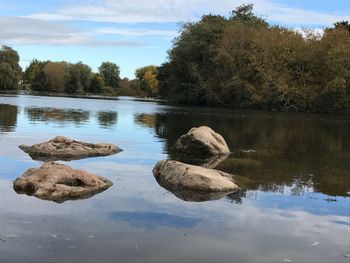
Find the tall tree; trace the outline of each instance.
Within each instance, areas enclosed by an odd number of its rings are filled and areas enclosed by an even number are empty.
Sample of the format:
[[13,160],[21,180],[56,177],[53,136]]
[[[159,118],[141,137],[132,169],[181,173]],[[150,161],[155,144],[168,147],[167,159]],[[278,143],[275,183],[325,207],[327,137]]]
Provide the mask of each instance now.
[[158,84],[157,75],[158,67],[157,67],[153,65],[152,65],[140,68],[135,71],[135,75],[139,83],[140,87],[141,90],[145,92],[149,96],[156,96],[158,92]]
[[65,62],[49,62],[45,64],[45,65],[33,82],[32,87],[33,90],[57,93],[62,93],[66,91],[66,85],[69,80],[70,76],[69,71],[69,64]]
[[103,77],[100,74],[96,73],[94,74],[93,74],[89,87],[89,92],[93,94],[97,94],[101,93],[102,90],[105,85]]
[[76,94],[85,92],[89,92],[90,82],[91,82],[92,74],[91,68],[87,65],[83,64],[82,62],[79,62],[75,64],[69,64],[69,79],[67,79],[66,87],[66,91],[67,93]]
[[17,89],[19,80],[20,80],[22,71],[20,66],[19,65],[19,56],[17,52],[10,47],[6,46],[2,46],[0,50],[0,89],[10,90],[14,90]]
[[26,69],[24,75],[25,81],[31,83],[35,80],[39,73],[43,70],[44,66],[49,62],[47,61],[40,61],[36,59],[35,59],[33,60],[32,60],[28,67]]
[[110,87],[114,89],[117,89],[118,87],[118,83],[120,79],[120,71],[119,66],[114,63],[108,62],[103,62],[99,68],[99,72],[100,74],[104,79],[105,84]]

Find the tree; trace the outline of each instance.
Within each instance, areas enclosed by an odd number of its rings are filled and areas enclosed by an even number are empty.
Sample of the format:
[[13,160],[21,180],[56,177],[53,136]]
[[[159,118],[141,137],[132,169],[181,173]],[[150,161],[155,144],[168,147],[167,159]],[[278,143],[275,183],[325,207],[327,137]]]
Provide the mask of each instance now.
[[40,61],[36,59],[33,59],[30,64],[26,69],[24,74],[24,78],[26,82],[33,83],[33,82],[41,71],[42,71],[44,67],[48,62],[49,61]]
[[[256,16],[253,12],[252,5],[243,5],[234,10],[230,18],[210,15],[203,16],[201,20],[195,23],[183,24],[180,36],[174,39],[173,46],[169,53],[169,59],[157,70],[157,76],[159,83],[158,94],[169,101],[177,103],[203,105],[214,105],[241,108],[276,109],[287,111],[338,112],[350,113],[350,41],[349,24],[346,20],[334,24],[334,28],[325,30],[323,37],[311,32],[306,36],[287,28],[268,25],[265,20]],[[139,71],[140,76],[145,72]]]
[[152,65],[140,68],[135,71],[135,75],[139,83],[140,89],[150,96],[156,96],[158,92],[158,84],[157,75],[158,67]]
[[66,91],[66,84],[69,80],[70,77],[69,72],[69,64],[65,62],[54,62],[49,61],[45,65],[33,82],[32,87],[33,90],[57,93],[62,93]]
[[334,28],[337,29],[343,29],[347,30],[350,34],[350,26],[349,21],[340,21],[335,23],[334,24]]
[[99,68],[99,72],[101,76],[102,76],[106,85],[114,89],[117,89],[118,87],[118,83],[120,79],[120,75],[119,77],[120,71],[119,66],[113,63],[109,62],[103,62]]
[[66,88],[66,92],[69,93],[73,94],[77,94],[85,92],[89,92],[90,84],[92,76],[92,72],[90,67],[89,66],[82,63],[83,62],[79,62],[75,64],[69,64],[69,78],[67,81]]
[[268,23],[263,19],[257,16],[253,13],[253,4],[243,4],[231,12],[231,19],[234,20],[238,20],[246,24],[253,26],[257,26],[268,27]]
[[101,93],[102,90],[105,85],[103,77],[100,74],[96,73],[94,74],[93,74],[89,87],[89,92],[93,94],[97,94]]
[[0,89],[10,90],[14,90],[17,89],[18,83],[20,79],[22,71],[20,66],[19,65],[19,56],[17,52],[10,47],[6,46],[2,46],[0,50]]
[[36,76],[34,80],[33,81],[31,86],[32,90],[41,92],[45,92],[49,91],[48,88],[48,78],[44,71],[42,69]]

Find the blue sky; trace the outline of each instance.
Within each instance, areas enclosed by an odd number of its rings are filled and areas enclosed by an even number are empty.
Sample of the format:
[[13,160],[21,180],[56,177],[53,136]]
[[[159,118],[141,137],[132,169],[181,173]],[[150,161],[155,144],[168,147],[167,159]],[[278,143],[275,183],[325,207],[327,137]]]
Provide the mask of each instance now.
[[121,77],[133,78],[135,69],[139,67],[152,64],[159,65],[167,60],[167,51],[172,47],[172,40],[177,34],[180,22],[196,21],[204,14],[213,13],[227,16],[230,11],[243,3],[253,3],[255,7],[255,13],[265,18],[268,22],[294,28],[308,27],[316,29],[321,29],[337,21],[344,20],[350,20],[350,0],[254,0],[248,1],[234,0],[111,0],[8,0],[0,0],[0,43],[12,46],[18,51],[21,58],[20,64],[24,69],[33,58],[44,60],[76,62],[80,61],[90,65],[95,72],[102,61],[110,61],[118,64],[121,69]]

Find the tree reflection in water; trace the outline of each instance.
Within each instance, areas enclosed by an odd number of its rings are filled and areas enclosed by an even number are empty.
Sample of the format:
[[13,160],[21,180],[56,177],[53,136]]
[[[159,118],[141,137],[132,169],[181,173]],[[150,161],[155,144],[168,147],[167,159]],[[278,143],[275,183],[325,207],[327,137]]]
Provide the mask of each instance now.
[[17,121],[18,107],[16,106],[5,104],[0,104],[0,132],[12,132],[15,130],[17,123]]
[[31,122],[57,122],[61,124],[68,123],[73,123],[78,126],[89,121],[90,115],[88,111],[68,109],[48,108],[38,108],[30,107],[25,109],[25,113]]
[[[156,136],[165,139],[165,150],[168,154],[170,159],[180,160],[172,151],[172,147],[176,140],[191,128],[206,125],[223,135],[233,154],[218,164],[216,169],[237,175],[237,184],[246,190],[258,190],[269,192],[287,193],[291,195],[302,195],[305,191],[318,192],[332,196],[348,196],[347,192],[350,187],[350,178],[348,174],[350,167],[348,160],[350,153],[350,137],[348,133],[350,129],[350,122],[343,116],[308,115],[304,114],[271,113],[252,111],[237,111],[221,109],[191,108],[169,109],[162,113],[151,115],[135,115],[135,122],[154,129]],[[186,163],[201,164],[195,159],[187,158]],[[235,193],[231,195],[236,197],[240,193]]]
[[105,129],[110,127],[116,124],[118,119],[118,115],[117,112],[107,111],[102,111],[97,113],[97,117],[100,127]]

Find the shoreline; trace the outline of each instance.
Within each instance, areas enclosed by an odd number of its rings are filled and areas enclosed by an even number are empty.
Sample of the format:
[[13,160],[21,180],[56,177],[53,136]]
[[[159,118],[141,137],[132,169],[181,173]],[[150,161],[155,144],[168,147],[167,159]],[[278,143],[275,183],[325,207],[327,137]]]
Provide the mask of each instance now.
[[276,113],[276,112],[283,113],[295,113],[311,115],[313,114],[320,115],[345,116],[350,116],[350,112],[323,112],[301,111],[285,111],[278,109],[273,109],[267,110],[256,108],[237,108],[223,107],[211,105],[211,106],[188,104],[178,104],[168,100],[156,98],[131,96],[127,95],[110,96],[92,95],[93,94],[87,95],[61,94],[51,93],[35,93],[24,90],[16,91],[12,91],[0,90],[0,96],[16,96],[20,95],[31,96],[51,97],[72,98],[88,99],[107,100],[116,100],[114,101],[120,100],[121,97],[129,97],[136,101],[145,102],[151,102],[162,103],[170,106],[179,107],[207,108],[214,109],[221,109],[244,110],[249,110],[265,112]]
[[119,100],[120,97],[129,97],[136,98],[134,99],[140,101],[159,102],[166,102],[166,100],[148,97],[138,97],[125,95],[111,96],[91,95],[93,94],[87,95],[82,95],[66,94],[46,93],[36,93],[25,91],[4,91],[0,90],[0,96],[11,96],[24,95],[31,96],[52,97],[72,98],[89,99],[110,100]]

